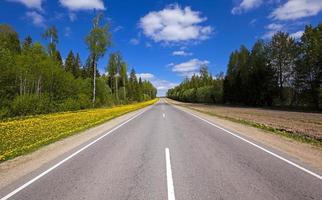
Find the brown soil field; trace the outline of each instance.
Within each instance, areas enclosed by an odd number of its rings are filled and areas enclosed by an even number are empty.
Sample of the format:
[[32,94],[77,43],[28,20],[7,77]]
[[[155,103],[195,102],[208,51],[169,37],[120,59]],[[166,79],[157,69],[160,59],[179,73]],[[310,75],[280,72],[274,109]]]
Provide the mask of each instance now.
[[286,131],[286,132],[302,136],[306,136],[322,141],[322,114],[320,113],[295,112],[291,111],[284,111],[255,108],[232,107],[226,106],[210,105],[191,103],[184,103],[167,99],[171,103],[187,107],[197,110],[223,118],[234,120],[247,123],[253,123],[260,126],[266,127],[273,128],[280,131]]

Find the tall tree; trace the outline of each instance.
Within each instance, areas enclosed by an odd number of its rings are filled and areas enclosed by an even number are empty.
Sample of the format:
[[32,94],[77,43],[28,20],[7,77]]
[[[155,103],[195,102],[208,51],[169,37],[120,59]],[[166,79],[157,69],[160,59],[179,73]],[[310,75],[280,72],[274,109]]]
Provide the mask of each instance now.
[[294,39],[290,37],[288,33],[281,32],[277,32],[272,38],[271,42],[269,43],[268,52],[268,61],[270,66],[275,70],[276,78],[278,84],[279,90],[279,98],[282,103],[285,99],[285,95],[284,97],[283,92],[284,87],[290,87],[294,78],[294,74],[293,74],[295,66],[297,54],[297,45]]
[[275,95],[275,91],[276,87],[274,79],[274,72],[270,65],[269,65],[266,57],[267,51],[265,44],[262,40],[258,40],[253,46],[250,54],[248,86],[247,90],[249,90],[248,95],[249,93],[247,104],[252,105],[270,105],[273,103],[273,99]]
[[93,107],[95,106],[96,88],[96,65],[98,60],[104,55],[107,50],[107,49],[111,44],[111,36],[109,32],[109,28],[108,24],[100,25],[103,15],[102,13],[98,13],[96,17],[93,20],[93,26],[90,32],[87,36],[85,40],[89,50],[90,51],[91,65],[93,68],[93,96],[92,101]]
[[128,88],[128,94],[131,100],[133,101],[137,101],[139,99],[138,96],[138,81],[135,70],[132,68],[130,73],[128,86],[129,90]]
[[300,91],[306,93],[305,97],[309,100],[307,101],[317,109],[319,108],[320,100],[320,93],[322,81],[322,22],[316,27],[306,26],[305,31],[301,39],[301,53],[300,60],[296,68],[296,81],[299,87]]
[[[18,66],[16,64],[16,58],[19,54],[21,50],[20,49],[20,44],[19,37],[17,33],[11,26],[4,24],[0,24],[0,106],[9,103],[8,101],[12,100],[12,99],[17,93],[16,89],[17,71]],[[1,112],[0,110],[0,116]]]
[[121,81],[121,85],[123,89],[123,97],[125,101],[127,97],[126,90],[128,78],[127,75],[127,64],[123,61],[122,60],[119,72]]
[[55,57],[57,42],[58,44],[58,34],[57,30],[55,26],[50,26],[52,27],[47,28],[43,34],[43,38],[45,39],[49,39],[48,50],[49,55],[52,55],[50,56]]
[[121,59],[122,59],[119,53],[112,53],[110,56],[108,64],[106,71],[108,72],[109,84],[110,88],[111,88],[113,93],[114,93],[117,100],[118,100],[118,91],[119,83],[118,85],[119,78],[118,80],[121,64]]

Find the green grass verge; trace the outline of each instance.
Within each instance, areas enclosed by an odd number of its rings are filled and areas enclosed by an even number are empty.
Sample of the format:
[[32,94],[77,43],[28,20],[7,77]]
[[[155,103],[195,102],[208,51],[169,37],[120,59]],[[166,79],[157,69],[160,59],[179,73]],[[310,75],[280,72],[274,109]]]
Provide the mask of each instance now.
[[118,106],[110,108],[106,108],[90,109],[70,112],[56,113],[36,116],[23,119],[16,119],[0,121],[0,162],[2,162],[15,157],[29,153],[38,149],[41,147],[78,133],[84,130],[95,126],[122,115],[156,103],[159,99],[150,100],[150,101],[133,104]]

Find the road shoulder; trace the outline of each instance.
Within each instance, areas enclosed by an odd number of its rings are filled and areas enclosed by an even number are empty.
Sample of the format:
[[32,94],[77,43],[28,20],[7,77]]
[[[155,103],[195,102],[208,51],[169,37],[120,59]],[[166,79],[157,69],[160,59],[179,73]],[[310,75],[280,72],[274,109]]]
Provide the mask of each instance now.
[[179,109],[196,115],[211,122],[231,131],[239,134],[252,140],[256,142],[264,145],[270,148],[275,149],[280,152],[293,158],[294,158],[294,161],[302,163],[307,166],[309,166],[318,171],[322,173],[322,148],[309,144],[300,142],[295,140],[278,135],[269,133],[269,132],[242,124],[226,120],[191,109],[181,106],[172,104],[170,100],[166,102]]
[[89,129],[77,134],[43,147],[36,151],[32,153],[26,155],[20,156],[11,160],[6,161],[0,164],[0,189],[5,187],[9,185],[17,180],[39,168],[54,160],[58,158],[64,154],[93,139],[98,137],[114,127],[122,123],[136,115],[141,112],[150,108],[150,106],[134,111],[113,119],[105,123],[95,127]]

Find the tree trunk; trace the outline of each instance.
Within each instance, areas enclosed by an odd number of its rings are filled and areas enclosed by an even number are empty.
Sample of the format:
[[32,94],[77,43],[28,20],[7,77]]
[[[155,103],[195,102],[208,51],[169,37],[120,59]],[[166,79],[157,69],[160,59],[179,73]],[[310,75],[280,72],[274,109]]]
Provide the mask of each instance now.
[[25,76],[24,80],[23,89],[23,93],[25,96],[26,92],[26,87],[27,81]]
[[126,89],[125,86],[126,88],[125,83],[125,78],[123,78],[123,84],[124,96],[124,100],[126,100]]
[[115,91],[117,102],[119,100],[118,93],[118,88],[117,79],[117,75],[115,78]]
[[93,97],[92,101],[93,107],[95,107],[96,93],[96,68],[95,59],[93,56],[92,66],[93,64]]
[[19,92],[20,90],[20,95],[22,95],[23,91],[23,78],[21,74],[20,77],[20,88]]
[[40,94],[40,88],[41,78],[41,74],[38,79],[37,84],[36,94],[39,96]]

